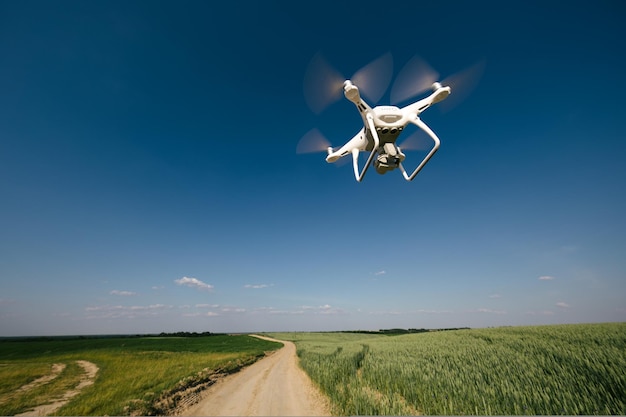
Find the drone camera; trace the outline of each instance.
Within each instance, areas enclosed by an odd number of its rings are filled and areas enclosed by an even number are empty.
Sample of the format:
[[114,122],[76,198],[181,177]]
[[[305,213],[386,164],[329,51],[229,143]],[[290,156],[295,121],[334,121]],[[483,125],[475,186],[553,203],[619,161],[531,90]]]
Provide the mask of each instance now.
[[386,154],[380,154],[374,161],[374,165],[376,170],[379,174],[383,174],[394,169],[398,167],[401,162],[399,156],[393,156]]
[[376,170],[379,174],[384,174],[387,172],[399,167],[400,163],[405,159],[405,155],[392,143],[386,143],[381,147],[379,149],[379,154],[373,162]]

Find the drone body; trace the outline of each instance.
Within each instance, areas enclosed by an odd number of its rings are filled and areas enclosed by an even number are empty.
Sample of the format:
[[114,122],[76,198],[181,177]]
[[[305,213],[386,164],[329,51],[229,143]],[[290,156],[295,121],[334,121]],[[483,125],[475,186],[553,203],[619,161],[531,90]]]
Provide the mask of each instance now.
[[[349,80],[345,80],[343,87],[345,97],[356,106],[362,118],[364,126],[355,136],[339,149],[333,150],[330,146],[327,150],[328,154],[325,161],[332,163],[345,156],[352,154],[355,179],[361,183],[370,165],[374,165],[379,174],[384,174],[398,167],[407,181],[412,181],[439,148],[440,140],[434,133],[420,118],[420,114],[433,104],[442,101],[450,94],[451,90],[449,86],[444,87],[438,82],[432,84],[432,94],[414,103],[401,108],[393,106],[379,106],[372,108],[361,98],[358,87]],[[409,123],[414,124],[428,134],[434,143],[433,147],[411,174],[407,173],[402,163],[405,159],[405,155],[396,143],[398,137]],[[359,152],[369,152],[369,156],[363,168],[359,170]]]

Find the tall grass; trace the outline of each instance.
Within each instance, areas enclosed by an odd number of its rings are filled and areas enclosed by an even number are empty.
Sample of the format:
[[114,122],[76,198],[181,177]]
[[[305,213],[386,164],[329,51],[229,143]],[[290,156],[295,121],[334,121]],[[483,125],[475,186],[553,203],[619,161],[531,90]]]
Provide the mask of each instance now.
[[[164,392],[180,385],[181,380],[193,385],[194,380],[209,378],[212,373],[219,369],[224,372],[230,372],[261,357],[265,351],[273,350],[283,345],[246,336],[217,336],[190,338],[115,338],[30,341],[0,341],[0,415],[14,415],[45,403],[50,399],[75,386],[82,373],[75,361],[85,360],[95,363],[99,368],[95,383],[85,389],[69,403],[56,411],[54,415],[127,415],[131,413],[150,414],[156,412],[154,404]],[[50,383],[26,392],[17,392],[17,388],[50,372],[52,363],[66,363],[66,369]]]
[[302,367],[330,398],[336,414],[347,415],[351,414],[388,415],[396,414],[479,415],[567,414],[571,415],[626,414],[626,323],[522,327],[434,332],[396,336],[345,334],[289,334],[279,335],[295,340]]

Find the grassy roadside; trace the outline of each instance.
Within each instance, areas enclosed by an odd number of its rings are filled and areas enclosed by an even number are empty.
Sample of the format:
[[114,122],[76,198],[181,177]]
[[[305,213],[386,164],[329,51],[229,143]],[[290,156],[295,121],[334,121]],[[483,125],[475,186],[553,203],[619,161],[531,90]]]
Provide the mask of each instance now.
[[[263,356],[265,352],[280,348],[282,344],[262,340],[245,335],[215,335],[203,337],[182,338],[164,337],[78,338],[35,340],[0,340],[0,415],[14,415],[48,402],[76,384],[83,373],[75,361],[84,360],[95,363],[99,368],[95,383],[85,389],[62,408],[56,411],[54,415],[103,415],[156,414],[165,410],[159,408],[164,396],[210,381],[216,374],[233,372]],[[49,373],[54,363],[67,365],[53,381],[24,392],[17,391],[19,387]],[[169,406],[176,406],[175,401],[164,402]]]

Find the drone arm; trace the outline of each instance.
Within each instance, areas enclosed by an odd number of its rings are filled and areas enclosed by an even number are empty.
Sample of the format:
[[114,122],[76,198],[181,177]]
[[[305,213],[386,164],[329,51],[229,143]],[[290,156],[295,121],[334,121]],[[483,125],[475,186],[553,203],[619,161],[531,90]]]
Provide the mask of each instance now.
[[400,162],[399,167],[404,177],[408,181],[412,181],[415,177],[431,158],[439,148],[440,144],[440,140],[432,130],[418,117],[414,119],[409,120],[424,131],[433,139],[434,143],[433,147],[414,171],[409,176]]
[[412,104],[408,105],[402,109],[405,114],[413,114],[418,116],[432,105],[441,101],[448,97],[451,91],[450,86],[442,87],[438,82],[432,87],[435,88],[436,86],[436,90],[430,95]]
[[353,165],[355,177],[358,182],[361,182],[371,164],[372,160],[378,149],[380,141],[373,121],[373,117],[370,113],[366,117],[367,124],[369,128],[374,141],[374,146],[361,173],[359,174],[358,162],[359,150],[355,149],[352,150],[353,160]]
[[433,104],[433,93],[431,95],[420,100],[412,104],[406,106],[401,110],[406,114],[411,114],[419,117],[420,114],[427,109]]

